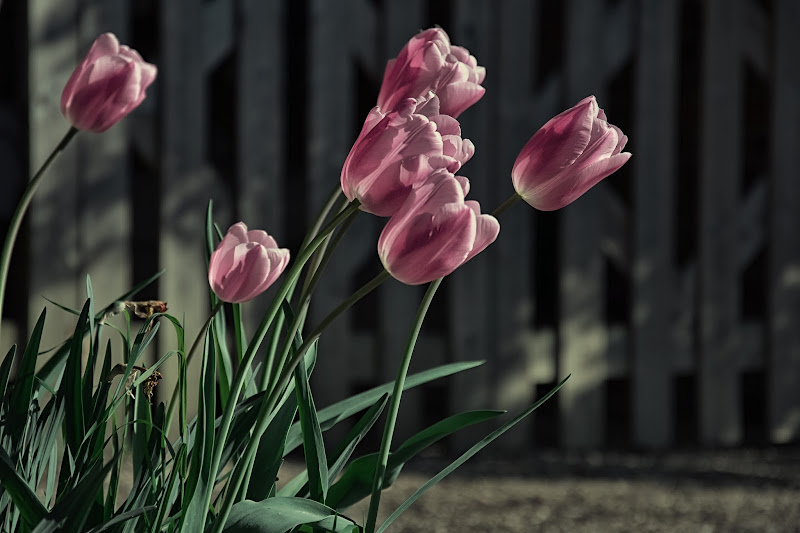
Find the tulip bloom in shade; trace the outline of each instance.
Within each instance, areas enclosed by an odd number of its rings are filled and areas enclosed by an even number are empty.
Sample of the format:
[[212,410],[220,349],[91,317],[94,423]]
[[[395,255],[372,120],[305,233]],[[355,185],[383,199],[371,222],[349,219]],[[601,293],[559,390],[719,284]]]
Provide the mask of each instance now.
[[97,38],[84,60],[75,70],[69,79],[62,93],[61,102],[61,111],[74,127],[80,130],[103,132],[118,122],[140,104],[145,99],[145,90],[155,79],[157,71],[155,66],[145,62],[137,52],[124,45],[120,45],[118,39],[112,33],[105,33]]
[[426,283],[447,275],[480,252],[496,239],[499,232],[499,223],[493,216],[481,214],[479,203],[472,201],[464,201],[464,184],[447,171],[441,170],[424,182],[414,187],[402,207],[389,221],[382,232],[378,242],[378,252],[385,269],[394,277],[405,284],[414,285]]
[[619,128],[608,123],[604,112],[599,107],[593,95],[582,100],[574,107],[565,111],[548,121],[528,142],[518,156],[512,170],[512,179],[515,190],[530,205],[540,210],[550,211],[562,208],[575,200],[603,179],[618,170],[632,155],[622,151],[628,140]]
[[342,189],[349,200],[359,199],[362,210],[381,216],[391,216],[400,208],[414,184],[425,179],[437,169],[444,168],[454,173],[474,154],[474,147],[470,141],[461,138],[458,122],[451,117],[439,113],[439,99],[431,92],[425,98],[404,100],[397,109],[384,114],[378,106],[370,112],[359,136],[347,157],[341,173]]
[[248,301],[264,291],[278,278],[288,264],[290,254],[288,249],[279,249],[275,240],[262,230],[248,230],[244,223],[240,222],[230,227],[226,235],[210,258],[208,279],[211,288],[220,299],[227,302],[236,303]]
[[393,109],[407,98],[418,98],[430,91],[435,92],[441,102],[441,113],[455,118],[466,109],[475,103],[483,96],[485,89],[480,85],[485,77],[485,68],[477,65],[477,60],[465,48],[451,45],[448,35],[441,28],[432,28],[419,33],[408,42],[397,57],[387,63],[378,99],[378,107],[385,111]]

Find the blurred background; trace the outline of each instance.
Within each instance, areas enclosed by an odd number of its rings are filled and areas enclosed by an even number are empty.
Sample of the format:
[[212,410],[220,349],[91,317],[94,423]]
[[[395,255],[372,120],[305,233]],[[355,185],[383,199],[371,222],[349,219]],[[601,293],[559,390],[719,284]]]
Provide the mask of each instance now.
[[[163,268],[166,272],[139,298],[165,300],[193,338],[209,313],[204,252],[204,217],[209,199],[221,228],[240,220],[271,233],[294,252],[322,202],[338,184],[342,163],[377,96],[385,64],[415,32],[437,24],[487,68],[484,98],[460,117],[463,135],[476,143],[476,155],[461,172],[471,180],[471,196],[490,212],[513,192],[509,173],[519,149],[547,119],[593,93],[611,121],[629,135],[630,162],[575,203],[556,213],[540,213],[521,203],[502,216],[498,242],[445,281],[429,314],[411,371],[457,360],[486,360],[482,367],[405,395],[399,430],[401,437],[456,411],[489,407],[524,409],[569,373],[568,385],[524,423],[495,443],[496,449],[521,454],[536,448],[656,450],[797,444],[800,440],[800,178],[796,171],[800,140],[800,4],[794,0],[567,0],[340,0],[5,0],[0,8],[0,230],[6,227],[26,181],[69,129],[58,108],[62,87],[97,35],[110,30],[160,69],[141,108],[104,134],[80,133],[50,170],[33,205],[15,255],[3,325],[3,343],[23,342],[44,305],[48,307],[47,345],[69,336],[75,321],[43,298],[80,309],[86,296],[86,274],[101,305]],[[391,280],[337,322],[323,339],[313,387],[319,407],[393,378],[415,309],[425,288],[409,288]],[[384,220],[362,214],[335,256],[316,296],[311,324],[381,270],[375,247]],[[464,450],[482,430],[449,439],[443,451]],[[251,325],[258,323],[268,297],[244,305]],[[162,396],[175,380],[167,369]],[[158,353],[171,348],[165,335]]]

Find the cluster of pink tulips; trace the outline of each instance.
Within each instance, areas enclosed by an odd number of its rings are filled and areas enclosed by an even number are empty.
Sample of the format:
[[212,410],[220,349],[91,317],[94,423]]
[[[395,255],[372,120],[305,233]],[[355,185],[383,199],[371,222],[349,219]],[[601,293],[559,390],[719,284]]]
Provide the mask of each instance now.
[[[360,210],[390,218],[378,240],[378,253],[386,271],[403,283],[417,286],[447,275],[491,244],[500,232],[496,217],[482,213],[478,202],[465,199],[469,191],[469,179],[456,174],[475,152],[474,144],[463,137],[457,117],[482,97],[485,91],[481,84],[487,72],[465,48],[451,45],[448,35],[438,27],[414,35],[397,57],[388,62],[377,104],[370,112],[342,168],[341,187],[348,200],[360,202]],[[547,122],[525,145],[513,166],[512,181],[517,196],[539,210],[557,210],[575,200],[601,180],[620,168],[632,154],[622,151],[628,138],[608,121],[592,95]],[[274,279],[273,270],[281,271],[287,262],[270,259],[266,250],[260,254],[261,262],[253,260],[252,240],[240,239],[242,250],[233,255],[225,240],[213,259],[209,279],[217,294],[227,302],[253,298],[265,284],[251,283],[253,290],[245,294],[238,288],[225,290],[232,277],[252,274],[260,279]],[[230,230],[239,235],[238,225]]]
[[[519,199],[545,212],[565,207],[622,166],[632,154],[623,151],[628,138],[609,122],[592,95],[548,121],[521,149],[512,170],[513,195],[490,215],[482,212],[479,202],[468,198],[471,184],[460,172],[476,152],[472,141],[463,137],[458,117],[481,99],[486,71],[465,48],[452,45],[446,32],[437,27],[416,34],[387,66],[378,98],[344,162],[340,177],[341,187],[322,210],[290,265],[290,253],[263,230],[249,230],[243,221],[231,226],[209,258],[208,280],[213,311],[189,351],[183,348],[183,325],[167,314],[164,302],[147,315],[148,325],[125,354],[121,382],[132,388],[151,375],[150,390],[157,380],[152,372],[175,352],[170,352],[149,370],[135,362],[152,338],[153,321],[166,316],[180,332],[181,376],[166,415],[167,425],[158,438],[164,441],[175,404],[180,406],[180,438],[173,446],[178,452],[167,489],[158,485],[166,471],[147,470],[159,491],[143,495],[151,504],[123,510],[109,524],[150,512],[171,531],[250,531],[260,522],[263,531],[281,532],[312,524],[301,531],[354,531],[340,509],[371,494],[365,533],[375,533],[380,493],[398,473],[398,464],[389,462],[392,434],[414,346],[429,305],[442,279],[485,249],[499,236],[498,215]],[[322,427],[307,383],[316,355],[316,342],[331,321],[390,276],[408,285],[430,284],[420,305],[390,397],[385,390],[351,413],[368,410],[341,456],[329,461],[322,438]],[[65,85],[60,108],[73,127],[30,181],[12,219],[0,260],[0,320],[11,253],[20,223],[47,166],[79,130],[102,133],[135,109],[156,77],[157,68],[109,33],[100,36]],[[304,327],[312,291],[332,252],[359,211],[387,218],[376,247],[384,269],[307,333]],[[83,411],[81,402],[95,394],[98,412],[106,410],[108,388],[81,381],[81,352],[84,330],[97,336],[89,348],[97,351],[104,314],[91,316],[91,289],[80,320],[92,319],[86,328],[79,323],[69,347],[71,386],[54,396]],[[286,485],[295,491],[284,498],[274,484],[295,418],[299,422],[307,466],[306,478]],[[189,439],[186,419],[186,368],[196,347],[204,345],[197,422]],[[245,337],[238,305],[261,294],[283,276],[281,286],[252,337]],[[414,437],[404,453],[498,413],[475,411]],[[85,446],[83,417],[70,427],[70,451],[98,451],[92,461],[102,462],[106,419],[89,429],[98,444]],[[346,463],[359,441],[387,407],[380,452]],[[250,491],[249,485],[259,453],[270,453],[269,475]],[[29,525],[44,524],[51,511],[39,503],[23,506]],[[467,452],[473,454],[535,409],[539,403],[492,433]],[[225,335],[224,315],[217,312],[230,303],[236,335]],[[114,487],[103,518],[109,519],[117,497]],[[0,445],[0,467],[15,468]],[[91,462],[70,457],[61,465],[86,466]],[[25,350],[35,363],[38,339]],[[381,533],[405,507],[401,506],[379,529]],[[207,239],[215,239],[210,207]],[[373,475],[370,491],[364,491],[363,475]],[[273,336],[265,353],[259,351],[268,332]],[[338,211],[330,211],[342,193],[346,197]],[[261,450],[262,435],[274,446]],[[263,355],[263,363],[254,369],[256,353]],[[111,367],[110,347],[103,367]],[[126,397],[116,393],[114,408]],[[257,502],[249,501],[252,491],[261,496]],[[37,326],[41,337],[44,312]],[[97,478],[101,486],[108,470]],[[228,519],[239,526],[227,529]],[[225,412],[217,418],[218,404]]]

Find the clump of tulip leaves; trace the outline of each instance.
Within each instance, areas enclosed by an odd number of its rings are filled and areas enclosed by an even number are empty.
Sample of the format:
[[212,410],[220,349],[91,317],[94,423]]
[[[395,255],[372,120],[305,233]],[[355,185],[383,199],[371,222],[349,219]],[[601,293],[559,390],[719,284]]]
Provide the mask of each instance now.
[[[119,302],[127,302],[159,276],[154,276],[100,309],[87,277],[87,299],[81,309],[58,308],[77,316],[73,335],[49,352],[40,342],[46,323],[46,310],[41,314],[24,349],[12,346],[0,365],[0,530],[31,532],[71,531],[147,532],[206,531],[281,533],[290,531],[351,533],[361,531],[361,517],[348,516],[348,507],[371,494],[378,453],[358,447],[383,412],[394,386],[391,382],[317,410],[308,384],[318,355],[315,343],[306,351],[272,411],[263,417],[268,370],[258,365],[248,373],[243,393],[233,408],[229,435],[221,449],[217,440],[222,415],[231,400],[232,377],[247,346],[237,303],[233,305],[233,324],[226,323],[225,313],[215,313],[209,327],[200,334],[201,382],[187,382],[187,336],[181,321],[166,313],[153,313],[141,323]],[[407,462],[429,446],[464,427],[494,419],[502,411],[486,410],[455,414],[408,438],[390,452],[382,488],[389,488]],[[383,531],[428,489],[538,407],[561,386],[497,428],[417,490],[376,531]],[[481,362],[459,362],[407,376],[405,390],[476,367]],[[307,469],[278,488],[276,482],[284,457],[300,447],[303,451]],[[279,319],[270,331],[269,350],[274,351],[296,317],[292,304],[283,300]],[[172,399],[152,404],[148,396],[163,372],[178,375],[175,391],[157,391]],[[177,346],[147,368],[144,355],[160,335]],[[325,447],[322,434],[345,420],[352,426],[341,442]],[[209,254],[220,237],[209,208],[206,228]],[[244,472],[243,482],[234,493],[230,486],[231,472]],[[198,389],[197,406],[187,406],[187,390],[192,386]],[[289,358],[304,344],[298,333],[289,345]],[[253,432],[259,418],[269,424],[260,436]],[[231,350],[226,341],[232,333],[240,339]],[[110,317],[121,310],[122,319]],[[211,305],[219,304],[211,292]],[[187,421],[188,412],[198,413]]]

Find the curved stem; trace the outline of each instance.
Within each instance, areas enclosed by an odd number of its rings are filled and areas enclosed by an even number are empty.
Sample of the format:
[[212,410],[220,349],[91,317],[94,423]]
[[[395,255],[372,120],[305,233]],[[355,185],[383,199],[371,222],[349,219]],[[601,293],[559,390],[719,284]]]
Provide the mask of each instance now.
[[293,375],[294,370],[308,350],[321,335],[325,328],[329,325],[343,312],[349,308],[389,278],[390,274],[384,270],[344,301],[325,318],[311,333],[304,341],[284,369],[279,380],[260,409],[258,418],[246,449],[236,466],[227,487],[225,500],[216,520],[213,531],[219,533],[224,525],[246,473],[247,466],[252,460],[257,451],[260,438],[266,430],[272,418],[272,413]]
[[[294,286],[304,266],[314,252],[330,233],[353,212],[358,210],[360,203],[356,200],[349,204],[347,208],[341,212],[327,225],[317,235],[306,247],[301,250],[290,270],[285,275],[283,283],[273,299],[248,347],[241,364],[236,373],[236,378],[231,388],[229,397],[217,435],[212,460],[209,471],[212,477],[209,481],[209,488],[214,486],[219,469],[222,455],[231,425],[235,407],[247,373],[245,369],[250,368],[256,353],[280,307],[289,292]],[[226,501],[232,501],[239,487],[226,491]],[[210,504],[211,491],[207,489],[205,505],[201,508],[208,508]],[[215,531],[219,529],[226,519],[216,520]]]
[[[274,375],[269,379],[270,387],[265,390],[272,391],[273,381],[277,379],[288,355],[291,344],[297,332],[301,330],[305,321],[313,292],[320,279],[323,272],[338,245],[354,221],[359,212],[353,212],[337,231],[331,240],[330,236],[316,253],[307,273],[307,278],[301,293],[300,303],[294,319],[286,335],[279,363],[275,368]],[[322,250],[323,254],[319,255]]]
[[402,362],[396,378],[384,428],[384,432],[375,471],[367,521],[365,527],[365,533],[374,533],[375,529],[379,504],[384,481],[384,475],[388,460],[394,428],[396,423],[402,392],[414,349],[421,327],[430,304],[443,278],[439,278],[430,284],[417,312],[412,330],[410,334]]
[[521,196],[516,192],[493,211],[491,215],[498,218],[501,214],[518,201],[521,200]]
[[65,148],[74,136],[79,132],[72,126],[28,183],[21,199],[12,217],[0,257],[0,325],[2,321],[2,315],[5,291],[12,252],[22,221],[27,210],[46,170],[54,160]]

